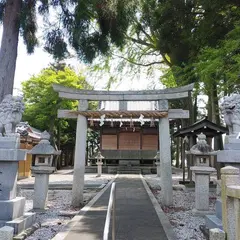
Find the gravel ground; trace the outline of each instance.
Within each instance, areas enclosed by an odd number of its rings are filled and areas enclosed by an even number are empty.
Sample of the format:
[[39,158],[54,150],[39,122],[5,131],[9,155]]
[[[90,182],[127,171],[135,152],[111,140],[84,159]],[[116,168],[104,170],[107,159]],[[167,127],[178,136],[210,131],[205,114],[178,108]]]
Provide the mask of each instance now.
[[[25,239],[28,240],[48,240],[53,238],[57,233],[61,231],[66,224],[78,213],[80,209],[71,207],[71,202],[72,194],[71,190],[49,190],[48,195],[47,210],[43,213],[37,213],[36,222],[41,222],[41,227],[30,236]],[[50,176],[50,183],[60,184],[63,183],[71,183],[73,177],[71,172],[66,170],[57,173]],[[96,174],[85,174],[85,184],[105,184],[113,178],[114,178],[114,175],[104,175],[96,178]],[[18,189],[18,196],[22,196],[26,198],[25,211],[31,211],[33,206],[33,202],[34,190]],[[86,205],[101,189],[98,188],[94,189],[88,189],[84,190],[84,201]],[[33,183],[35,178],[30,178],[17,181],[23,183]]]
[[[60,184],[71,184],[73,181],[73,170],[59,170],[59,171],[55,173],[50,175],[49,179],[49,183]],[[115,175],[109,174],[102,174],[102,176],[100,177],[96,177],[97,173],[94,174],[88,173],[86,174],[85,175],[85,184],[102,184],[106,183],[110,180],[115,177]],[[23,179],[18,181],[19,184],[33,184],[35,180],[35,178],[33,177],[28,177],[30,178]]]
[[[52,238],[63,228],[65,224],[67,224],[75,214],[77,214],[80,209],[78,208],[72,208],[70,204],[71,202],[71,190],[50,190],[48,196],[47,210],[43,213],[37,213],[36,222],[41,222],[41,228],[34,233],[26,239],[29,240],[47,240]],[[25,211],[31,211],[33,206],[33,202],[34,190],[20,190],[18,195],[21,196],[26,197]],[[84,199],[85,203],[89,202],[97,193],[100,190],[86,190],[84,193]]]
[[[162,207],[163,210],[168,217],[170,222],[177,237],[177,240],[204,240],[205,238],[199,228],[200,225],[204,225],[205,223],[204,217],[196,216],[192,215],[192,210],[195,205],[195,192],[187,189],[182,185],[178,185],[179,175],[173,175],[173,182],[174,186],[173,195],[173,205],[170,207],[163,207],[162,202],[162,194],[160,184],[160,179],[155,175],[145,175],[144,177],[151,189],[156,198]],[[210,210],[214,211],[215,207],[216,195],[216,191],[210,192],[209,196]]]

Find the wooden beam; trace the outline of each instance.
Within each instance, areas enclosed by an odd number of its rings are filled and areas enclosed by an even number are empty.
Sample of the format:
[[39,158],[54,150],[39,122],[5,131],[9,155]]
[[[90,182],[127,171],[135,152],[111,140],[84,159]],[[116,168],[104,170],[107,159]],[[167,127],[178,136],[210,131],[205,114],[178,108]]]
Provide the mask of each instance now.
[[59,97],[70,99],[82,100],[105,101],[152,101],[162,99],[179,99],[188,97],[188,92],[193,90],[193,84],[192,84],[177,88],[171,88],[158,90],[128,91],[105,91],[87,90],[83,90],[65,87],[57,84],[53,84],[53,89],[59,93]]

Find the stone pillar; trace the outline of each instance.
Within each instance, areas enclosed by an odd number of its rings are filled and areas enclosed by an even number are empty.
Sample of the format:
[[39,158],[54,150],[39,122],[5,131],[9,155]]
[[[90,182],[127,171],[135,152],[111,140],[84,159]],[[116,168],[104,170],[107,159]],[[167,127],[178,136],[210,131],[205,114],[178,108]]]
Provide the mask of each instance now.
[[97,177],[100,177],[102,173],[102,168],[103,162],[98,162],[96,163],[98,167],[98,172]]
[[210,174],[216,171],[214,168],[205,166],[193,166],[195,167],[191,167],[191,172],[192,170],[194,174],[195,172],[195,209],[193,209],[193,213],[197,214],[198,215],[204,215],[209,214],[209,184]]
[[[160,166],[161,176],[161,186],[163,193],[163,204],[166,206],[172,205],[173,201],[172,178],[171,155],[170,142],[170,136],[169,129],[170,131],[169,125],[169,121],[168,117],[164,117],[159,119],[159,141],[160,147],[159,145],[160,153],[160,160],[161,168]],[[159,103],[159,110],[162,111],[168,111],[168,101],[166,100],[160,100]]]
[[[73,185],[72,192],[72,206],[75,207],[79,207],[83,205],[83,201],[84,179],[85,167],[86,151],[87,129],[87,118],[81,115],[78,115],[77,121],[76,140],[75,150],[74,165]],[[79,100],[79,104],[78,109],[83,111],[88,109],[88,102],[85,100]]]
[[125,101],[119,101],[119,110],[127,110],[127,103],[129,102]]
[[160,168],[160,161],[156,161],[156,164],[157,168],[156,166],[157,170],[157,177],[161,177]]
[[222,205],[222,214],[223,230],[226,232],[228,232],[229,226],[227,225],[231,225],[234,223],[230,222],[229,223],[228,215],[230,215],[234,216],[234,203],[231,199],[227,197],[227,186],[232,185],[240,185],[239,170],[238,168],[235,168],[231,166],[228,166],[221,169],[221,180],[222,188],[221,186]]
[[157,177],[160,177],[161,173],[160,175],[160,152],[158,151],[156,156],[154,157],[156,160],[155,165],[156,163],[157,173]]
[[49,167],[37,166],[31,168],[33,175],[34,173],[35,179],[34,188],[34,192],[33,209],[36,211],[43,211],[45,210],[48,197],[48,191],[49,179],[49,175],[53,173],[55,169],[54,167]]
[[209,240],[225,240],[225,232],[223,230],[216,228],[212,229],[210,229],[209,232]]
[[26,156],[26,151],[20,149],[20,136],[17,134],[12,136],[4,137],[0,137],[0,227],[6,225],[14,227],[14,234],[17,234],[32,225],[35,217],[35,213],[31,213],[28,218],[24,212],[25,202],[25,198],[16,196],[17,181],[18,169],[18,162],[21,160],[25,160]]

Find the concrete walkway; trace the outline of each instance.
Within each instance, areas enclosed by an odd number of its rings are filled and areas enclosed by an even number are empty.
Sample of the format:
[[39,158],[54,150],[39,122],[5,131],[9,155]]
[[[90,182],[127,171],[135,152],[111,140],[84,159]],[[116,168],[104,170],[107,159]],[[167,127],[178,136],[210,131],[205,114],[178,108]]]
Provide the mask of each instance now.
[[[151,201],[144,187],[141,179],[139,175],[119,175],[115,181],[116,185],[116,237],[117,240],[167,240],[166,235]],[[87,212],[79,222],[72,227],[67,235],[64,239],[67,240],[77,240],[81,239],[88,240],[98,240],[103,239],[103,232],[105,221],[107,205],[108,205],[110,190],[110,186]]]

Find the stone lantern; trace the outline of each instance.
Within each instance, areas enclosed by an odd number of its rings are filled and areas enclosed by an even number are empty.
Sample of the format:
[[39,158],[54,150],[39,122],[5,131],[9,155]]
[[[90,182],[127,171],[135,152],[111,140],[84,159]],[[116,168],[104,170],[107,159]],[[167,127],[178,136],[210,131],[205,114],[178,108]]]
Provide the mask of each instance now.
[[97,154],[96,158],[95,156],[97,167],[98,165],[98,172],[97,177],[100,177],[102,173],[102,169],[103,161],[102,161],[104,158],[101,154],[100,150]]
[[35,146],[31,149],[29,153],[33,155],[35,155],[35,165],[31,169],[35,177],[34,190],[34,194],[33,209],[39,211],[44,211],[45,209],[48,195],[49,175],[55,171],[55,167],[52,166],[53,158],[54,155],[58,155],[62,152],[61,151],[57,151],[51,146],[49,141],[50,137],[49,133],[45,131],[44,131],[41,136],[41,141]]
[[217,171],[216,170],[215,168],[209,166],[210,159],[212,155],[216,155],[217,153],[218,152],[212,150],[211,146],[207,144],[206,140],[206,136],[202,133],[198,136],[198,140],[197,144],[193,146],[190,150],[191,151],[186,151],[186,154],[190,154],[193,155],[193,158],[195,162],[195,166],[193,166],[190,168],[193,172],[195,175],[195,209],[193,209],[193,212],[200,215],[204,215],[209,213],[209,186],[210,174]]
[[160,177],[160,152],[158,151],[156,156],[154,157],[156,166],[157,166],[157,176]]

